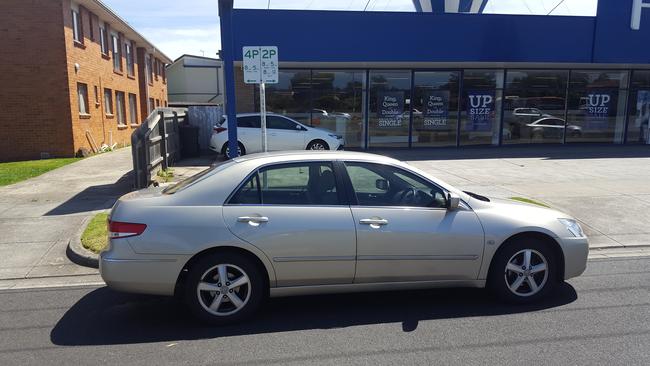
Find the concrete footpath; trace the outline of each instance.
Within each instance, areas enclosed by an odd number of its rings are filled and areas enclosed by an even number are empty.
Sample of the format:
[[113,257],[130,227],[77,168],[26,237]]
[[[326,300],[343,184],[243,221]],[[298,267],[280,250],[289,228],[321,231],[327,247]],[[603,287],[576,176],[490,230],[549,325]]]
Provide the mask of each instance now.
[[97,270],[79,266],[69,261],[66,255],[66,248],[70,239],[95,212],[110,208],[118,197],[131,190],[132,182],[129,174],[132,169],[131,150],[127,148],[91,157],[49,172],[29,180],[0,188],[0,288],[12,287],[21,282],[37,283],[41,279],[49,277],[64,277],[66,283],[86,282],[90,279],[97,280]]

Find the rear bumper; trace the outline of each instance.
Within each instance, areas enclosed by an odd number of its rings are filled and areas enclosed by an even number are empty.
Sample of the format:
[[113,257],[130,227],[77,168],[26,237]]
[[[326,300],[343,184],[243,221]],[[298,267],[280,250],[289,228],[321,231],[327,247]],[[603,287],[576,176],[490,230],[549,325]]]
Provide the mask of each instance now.
[[[180,258],[176,256],[172,258],[161,258],[161,256],[146,256],[135,254],[127,256],[124,255],[125,250],[121,249],[119,254],[115,251],[111,250],[102,252],[99,259],[99,268],[102,278],[110,288],[120,291],[136,293],[160,295],[173,295],[178,277],[184,265],[190,258]],[[128,251],[132,252],[129,247]]]

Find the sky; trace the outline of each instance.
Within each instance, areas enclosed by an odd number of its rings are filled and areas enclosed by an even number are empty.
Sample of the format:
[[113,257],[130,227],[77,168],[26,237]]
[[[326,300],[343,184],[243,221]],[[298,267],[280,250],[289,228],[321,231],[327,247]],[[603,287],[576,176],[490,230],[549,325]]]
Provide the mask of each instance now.
[[[220,46],[220,38],[217,0],[102,0],[141,34],[173,60],[184,54],[190,54],[215,58]],[[270,9],[352,10],[381,11],[414,11],[413,0],[329,0],[325,1],[309,0],[234,0],[234,7],[239,8],[266,8],[270,5]],[[547,14],[553,10],[552,15],[573,15],[596,16],[597,0],[489,0],[484,13],[517,14]]]

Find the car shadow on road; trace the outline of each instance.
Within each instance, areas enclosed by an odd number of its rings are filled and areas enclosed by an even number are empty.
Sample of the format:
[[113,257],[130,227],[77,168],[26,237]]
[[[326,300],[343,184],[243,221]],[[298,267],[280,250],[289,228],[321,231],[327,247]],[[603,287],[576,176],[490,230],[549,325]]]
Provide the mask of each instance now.
[[65,346],[130,344],[186,340],[208,339],[232,336],[316,329],[331,329],[354,326],[387,323],[401,323],[402,331],[408,332],[416,330],[420,321],[513,314],[548,310],[574,302],[577,298],[576,292],[570,284],[563,283],[552,298],[538,304],[521,306],[504,304],[494,300],[484,289],[445,289],[306,296],[270,299],[258,315],[243,323],[221,327],[199,324],[177,300],[167,297],[134,295],[115,292],[105,287],[97,289],[87,294],[68,310],[51,331],[50,337],[53,344]]

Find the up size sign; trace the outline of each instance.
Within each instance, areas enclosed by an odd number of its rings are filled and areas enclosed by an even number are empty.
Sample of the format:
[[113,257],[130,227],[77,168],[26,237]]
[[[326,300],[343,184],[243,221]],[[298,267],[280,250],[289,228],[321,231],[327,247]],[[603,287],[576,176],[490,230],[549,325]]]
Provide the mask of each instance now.
[[242,48],[243,54],[244,82],[248,84],[273,83],[278,83],[278,48],[275,46],[246,46]]

